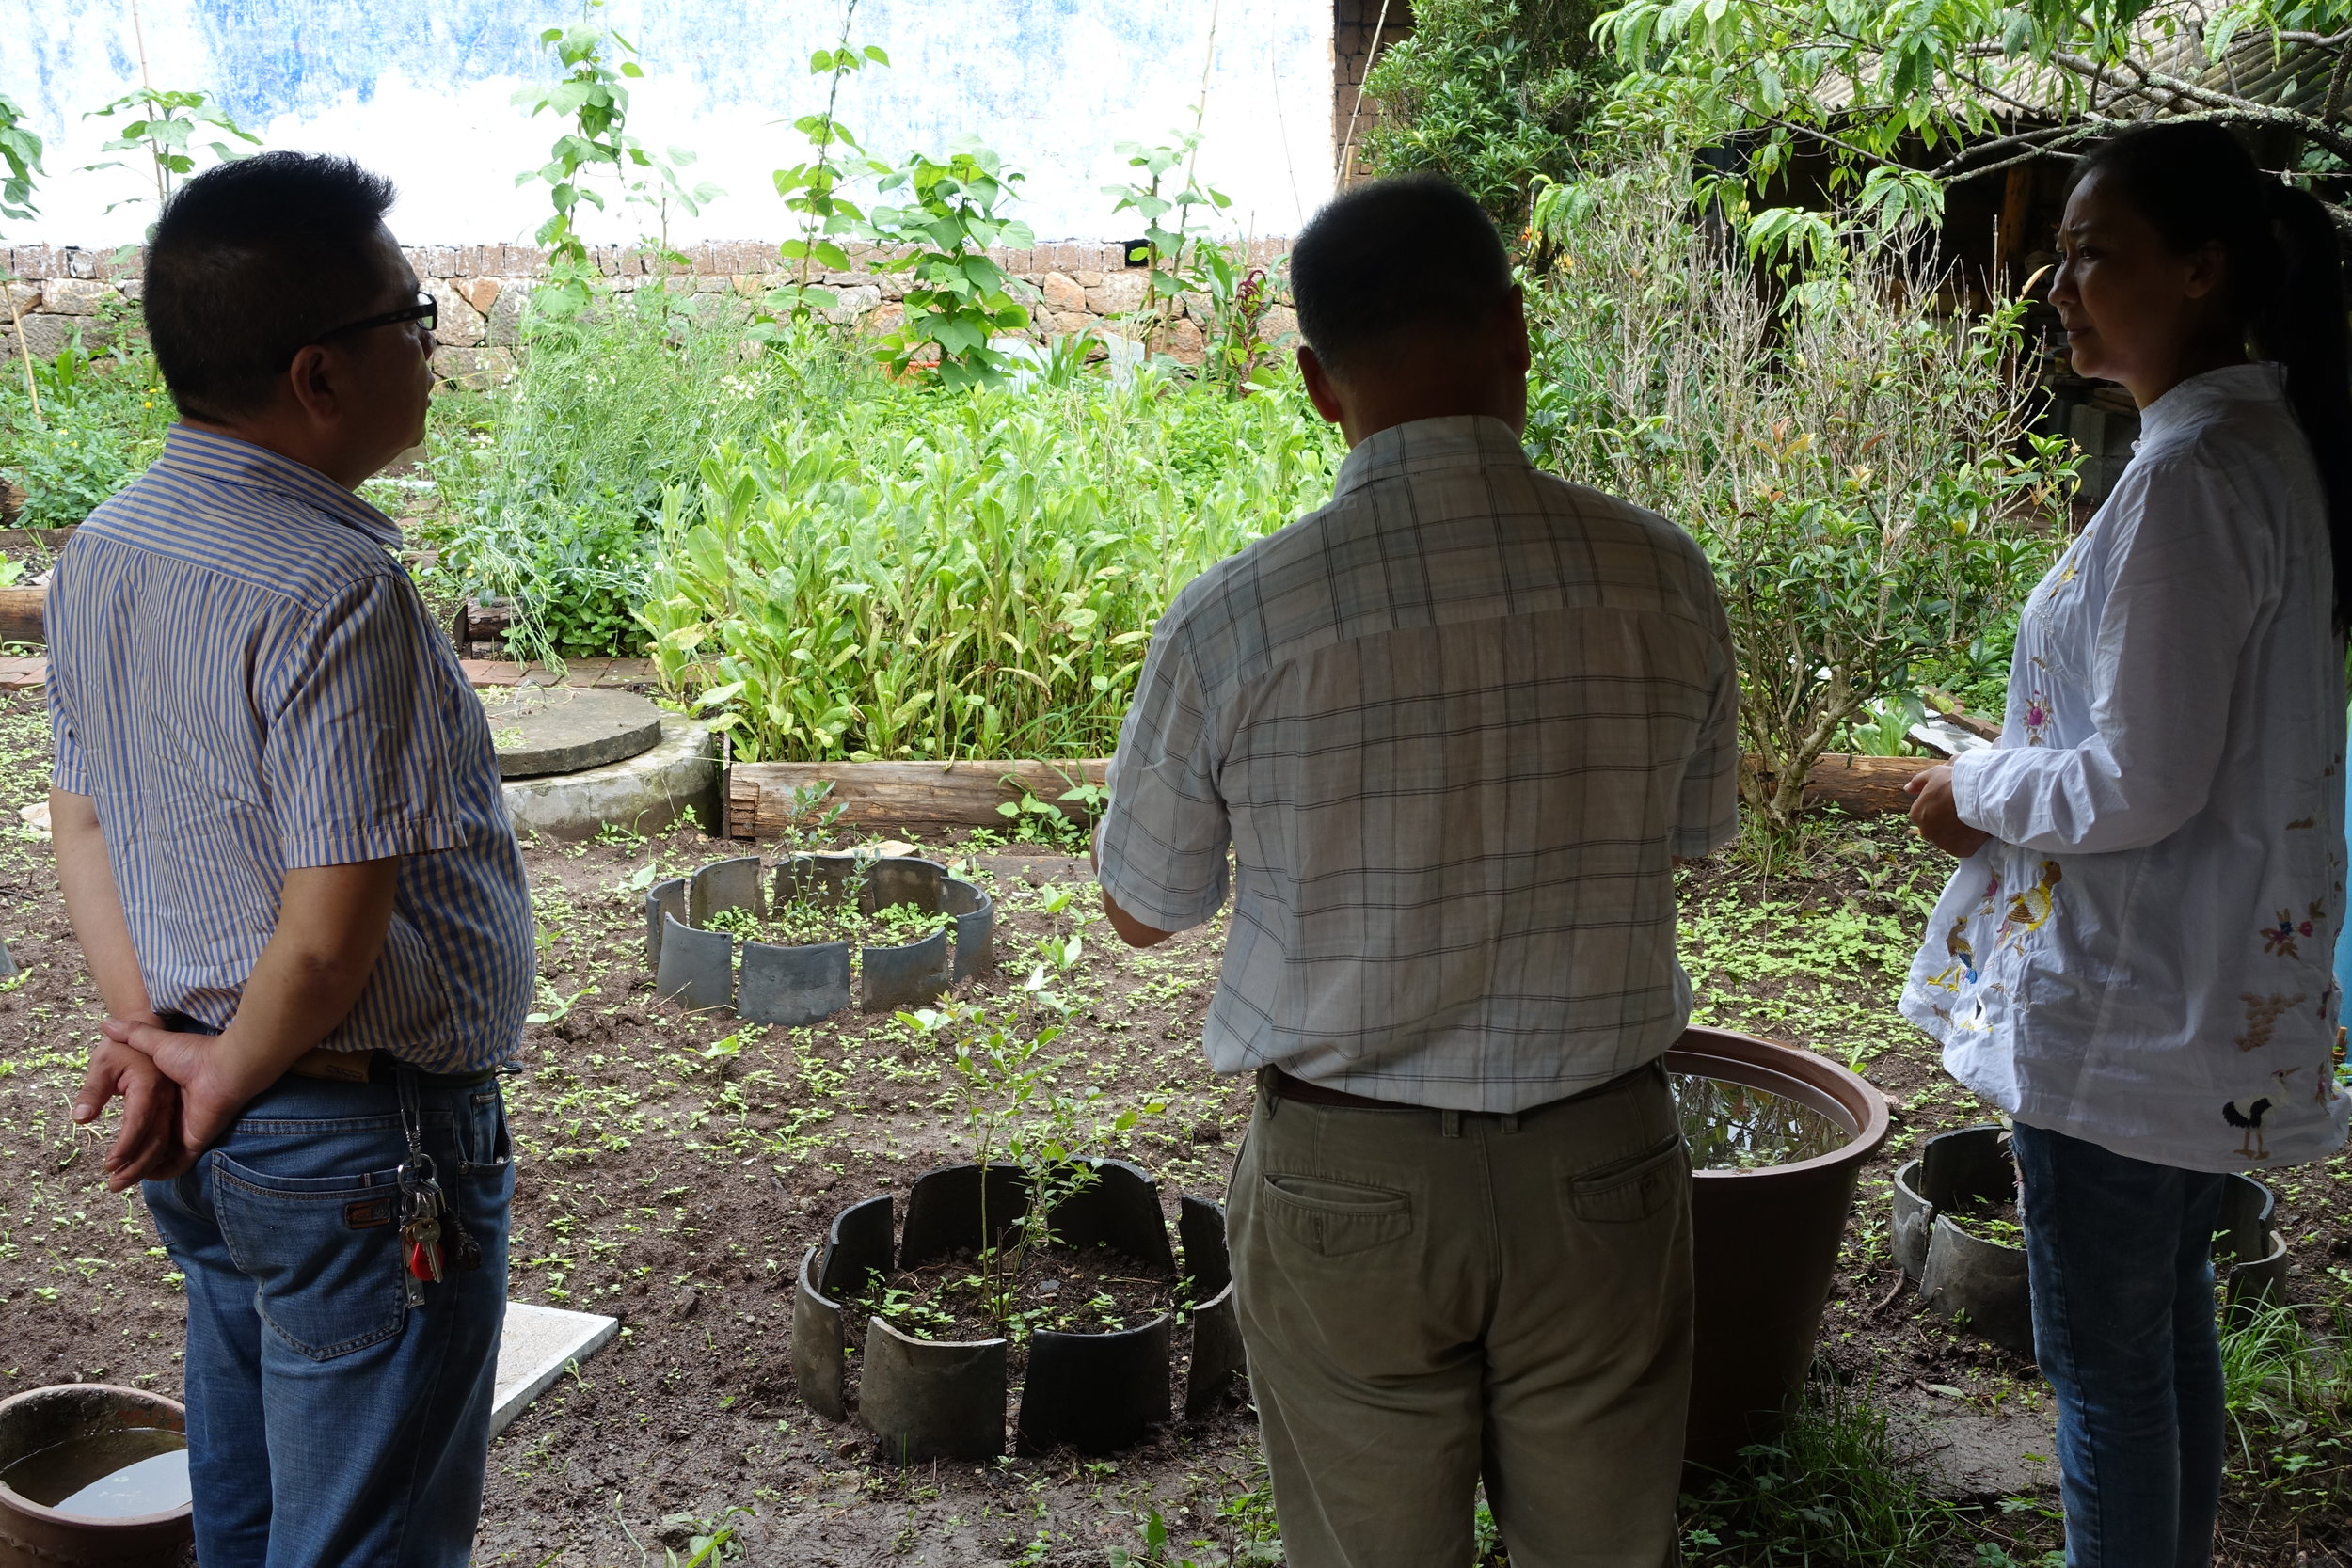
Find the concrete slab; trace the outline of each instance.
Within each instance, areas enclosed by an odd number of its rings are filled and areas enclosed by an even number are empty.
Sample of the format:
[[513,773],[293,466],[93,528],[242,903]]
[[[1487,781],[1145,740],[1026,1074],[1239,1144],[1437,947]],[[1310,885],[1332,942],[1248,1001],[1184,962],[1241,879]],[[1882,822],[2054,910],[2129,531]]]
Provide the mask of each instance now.
[[490,1433],[494,1436],[514,1420],[575,1361],[585,1361],[614,1337],[620,1324],[615,1318],[526,1304],[508,1303],[499,1354]]
[[1896,1445],[1931,1492],[1955,1501],[1979,1502],[2056,1493],[2059,1480],[2054,1409],[2046,1403],[2038,1411],[2010,1410],[1990,1413],[1934,1398],[1899,1402],[1889,1420]]
[[485,692],[482,697],[497,749],[502,778],[516,779],[568,774],[637,756],[660,742],[662,711],[647,699],[630,692],[566,685]]
[[720,773],[715,736],[699,721],[666,713],[660,720],[660,741],[650,750],[623,761],[564,775],[505,782],[503,793],[516,831],[567,839],[593,837],[609,822],[646,833],[667,827],[691,811],[708,831],[719,823]]

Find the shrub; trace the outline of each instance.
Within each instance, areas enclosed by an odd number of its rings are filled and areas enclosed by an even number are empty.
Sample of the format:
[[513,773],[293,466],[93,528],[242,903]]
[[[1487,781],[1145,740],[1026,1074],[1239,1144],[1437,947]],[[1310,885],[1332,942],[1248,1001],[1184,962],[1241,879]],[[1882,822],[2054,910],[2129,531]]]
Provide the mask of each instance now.
[[1589,36],[1597,8],[1587,0],[1422,0],[1412,8],[1414,31],[1380,55],[1365,83],[1362,119],[1356,130],[1365,167],[1381,176],[1424,171],[1442,173],[1470,192],[1511,233],[1525,221],[1529,194],[1541,180],[1565,181],[1573,167],[1579,130],[1597,90],[1614,71]]
[[1808,270],[1782,279],[1757,275],[1723,235],[1694,221],[1684,163],[1661,156],[1546,198],[1550,264],[1534,295],[1541,362],[1529,441],[1566,476],[1629,497],[1690,529],[1708,549],[1740,655],[1745,799],[1770,826],[1787,826],[1799,806],[1806,768],[1876,702],[1902,697],[1921,675],[1956,664],[2010,613],[2060,539],[2072,473],[2058,443],[2029,435],[2017,308],[1961,320],[1939,308],[1938,276],[1898,250],[1836,237]]

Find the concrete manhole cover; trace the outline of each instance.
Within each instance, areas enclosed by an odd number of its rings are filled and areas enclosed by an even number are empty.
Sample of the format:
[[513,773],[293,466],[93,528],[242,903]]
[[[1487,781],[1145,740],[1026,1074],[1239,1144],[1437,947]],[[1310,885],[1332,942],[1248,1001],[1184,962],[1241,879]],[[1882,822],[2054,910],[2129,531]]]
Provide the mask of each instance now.
[[651,750],[660,739],[662,713],[650,700],[631,692],[588,688],[524,688],[485,690],[481,694],[498,754],[501,778],[517,779],[571,773],[633,757]]

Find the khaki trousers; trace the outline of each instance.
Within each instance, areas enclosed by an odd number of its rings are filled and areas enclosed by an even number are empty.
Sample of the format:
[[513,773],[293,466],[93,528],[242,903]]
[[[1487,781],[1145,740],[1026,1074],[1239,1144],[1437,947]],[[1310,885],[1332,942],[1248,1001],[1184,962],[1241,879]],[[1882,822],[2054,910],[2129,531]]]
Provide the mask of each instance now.
[[1463,1568],[1472,1560],[1473,1485],[1481,1477],[1514,1568],[1659,1568],[1672,1560],[1692,1354],[1690,1167],[1662,1069],[1593,1096],[1519,1116],[1328,1107],[1260,1096],[1227,1197],[1237,1304],[1288,1563],[1294,1568]]

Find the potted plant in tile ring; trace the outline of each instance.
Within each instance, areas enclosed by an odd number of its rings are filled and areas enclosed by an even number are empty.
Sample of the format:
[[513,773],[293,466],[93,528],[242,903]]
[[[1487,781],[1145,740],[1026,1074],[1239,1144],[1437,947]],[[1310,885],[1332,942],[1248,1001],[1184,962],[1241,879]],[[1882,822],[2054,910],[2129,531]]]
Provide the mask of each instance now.
[[1138,1167],[1096,1153],[1104,1140],[1160,1107],[1100,1116],[1099,1090],[1077,1096],[1054,1090],[1041,1053],[1059,1034],[967,1006],[898,1015],[920,1037],[950,1050],[971,1160],[926,1174],[910,1191],[902,1230],[887,1195],[846,1208],[802,1260],[792,1337],[796,1385],[812,1408],[838,1421],[854,1410],[883,1458],[903,1464],[933,1458],[985,1459],[1006,1451],[1009,1396],[1019,1390],[1012,1428],[1024,1453],[1066,1446],[1095,1454],[1132,1445],[1173,1415],[1172,1383],[1184,1363],[1187,1416],[1210,1410],[1242,1367],[1220,1206],[1187,1196],[1179,1207],[1181,1257],[1171,1245],[1156,1183]]

